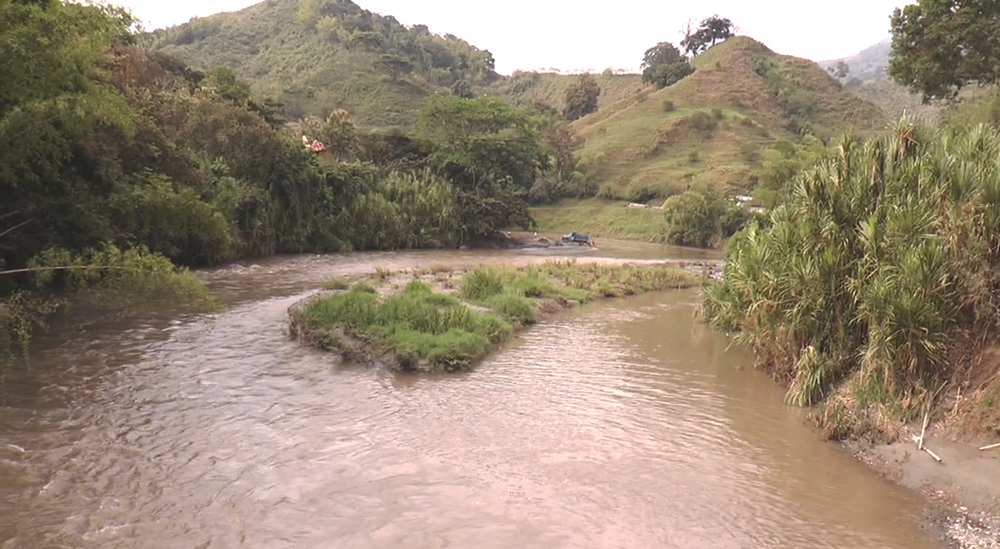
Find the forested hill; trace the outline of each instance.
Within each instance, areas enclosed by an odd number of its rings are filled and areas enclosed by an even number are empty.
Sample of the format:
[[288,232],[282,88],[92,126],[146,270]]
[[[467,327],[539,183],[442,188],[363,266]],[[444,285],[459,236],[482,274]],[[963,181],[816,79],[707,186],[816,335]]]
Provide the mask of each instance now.
[[197,68],[205,69],[221,65],[233,69],[237,75],[252,83],[253,92],[280,100],[287,115],[294,119],[312,115],[325,116],[333,108],[347,109],[362,127],[411,126],[421,101],[433,91],[453,91],[462,96],[473,87],[488,84],[496,78],[492,54],[452,35],[435,35],[421,24],[407,28],[392,17],[370,13],[349,0],[267,0],[243,10],[194,19],[187,23],[155,32],[145,38],[152,47],[175,56]]

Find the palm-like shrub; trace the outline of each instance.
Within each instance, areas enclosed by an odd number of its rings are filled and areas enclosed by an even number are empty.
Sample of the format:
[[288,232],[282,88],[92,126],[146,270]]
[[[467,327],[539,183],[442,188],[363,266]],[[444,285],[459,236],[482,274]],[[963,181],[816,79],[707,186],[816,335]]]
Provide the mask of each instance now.
[[897,417],[913,416],[931,389],[950,375],[949,358],[960,336],[980,332],[996,323],[998,278],[994,273],[1000,253],[1000,132],[985,124],[966,131],[927,129],[903,119],[885,136],[863,141],[846,136],[817,164],[795,177],[792,195],[763,221],[752,223],[729,243],[723,283],[707,288],[703,304],[703,316],[717,327],[737,331],[769,368],[790,382],[789,401],[802,406],[818,403],[840,386],[856,405],[877,404]]

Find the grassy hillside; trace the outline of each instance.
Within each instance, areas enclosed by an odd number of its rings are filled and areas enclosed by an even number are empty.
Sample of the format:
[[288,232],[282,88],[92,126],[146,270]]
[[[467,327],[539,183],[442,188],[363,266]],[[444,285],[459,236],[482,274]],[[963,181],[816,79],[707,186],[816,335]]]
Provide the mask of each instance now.
[[750,38],[736,37],[714,46],[693,60],[696,70],[692,75],[662,90],[643,89],[575,122],[573,127],[587,140],[581,154],[585,164],[601,183],[603,198],[638,200],[673,194],[699,183],[748,191],[753,187],[752,173],[758,166],[760,149],[779,138],[793,138],[807,132],[825,139],[852,129],[865,134],[884,128],[884,117],[878,107],[845,91],[829,74],[811,61],[778,55]]
[[[217,14],[153,33],[148,39],[154,47],[179,58],[202,70],[220,65],[229,66],[241,77],[251,82],[254,91],[282,100],[289,116],[324,115],[335,108],[344,108],[363,126],[379,127],[411,124],[421,100],[433,91],[446,91],[462,80],[470,86],[485,85],[495,79],[492,55],[450,35],[440,36],[431,33],[423,26],[404,27],[393,18],[370,13],[348,0],[268,0],[240,11]],[[389,74],[390,65],[398,70],[396,75]]]
[[[483,92],[506,98],[516,105],[529,108],[543,104],[559,110],[563,108],[567,89],[578,81],[579,76],[550,73],[517,71],[511,77],[501,77]],[[647,86],[642,83],[640,74],[611,74],[606,73],[592,75],[602,90],[597,104],[599,111],[619,101],[642,91]]]

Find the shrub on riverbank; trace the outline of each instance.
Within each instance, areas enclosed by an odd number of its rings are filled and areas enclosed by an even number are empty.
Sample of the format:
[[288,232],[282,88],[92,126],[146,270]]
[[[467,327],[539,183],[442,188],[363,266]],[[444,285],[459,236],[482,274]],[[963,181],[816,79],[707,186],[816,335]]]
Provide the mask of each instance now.
[[430,284],[449,280],[453,274],[436,269],[418,272],[400,289],[393,291],[402,279],[382,270],[367,282],[359,282],[346,291],[347,281],[339,280],[327,284],[335,293],[303,303],[291,310],[291,334],[304,342],[339,353],[349,360],[369,361],[380,360],[399,370],[454,372],[467,369],[497,345],[511,337],[516,330],[537,321],[540,316],[600,297],[613,297],[666,289],[691,287],[698,282],[694,275],[677,269],[623,265],[579,264],[571,260],[524,267],[481,267],[464,274],[455,295],[445,290],[435,294]]
[[873,434],[892,436],[889,420],[914,418],[932,403],[934,391],[962,371],[953,361],[957,342],[986,335],[997,328],[1000,254],[1000,132],[984,125],[968,131],[932,130],[903,121],[887,136],[865,141],[844,137],[833,155],[797,177],[792,196],[763,223],[753,223],[729,244],[723,282],[707,290],[703,305],[704,317],[719,328],[739,331],[739,338],[753,347],[762,363],[790,384],[789,401],[803,406],[827,401],[818,417],[830,438]]

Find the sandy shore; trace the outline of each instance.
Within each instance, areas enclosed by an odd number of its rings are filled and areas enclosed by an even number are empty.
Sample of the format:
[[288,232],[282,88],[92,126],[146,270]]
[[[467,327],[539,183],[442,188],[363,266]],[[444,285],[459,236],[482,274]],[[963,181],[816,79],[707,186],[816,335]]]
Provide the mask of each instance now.
[[889,480],[922,493],[930,502],[927,530],[933,535],[941,538],[946,547],[957,549],[1000,549],[1000,449],[980,451],[979,447],[998,442],[987,440],[971,443],[953,441],[933,426],[929,427],[923,444],[941,459],[940,463],[928,453],[919,449],[913,439],[920,434],[920,425],[910,425],[898,443],[871,445],[848,444],[856,457]]

